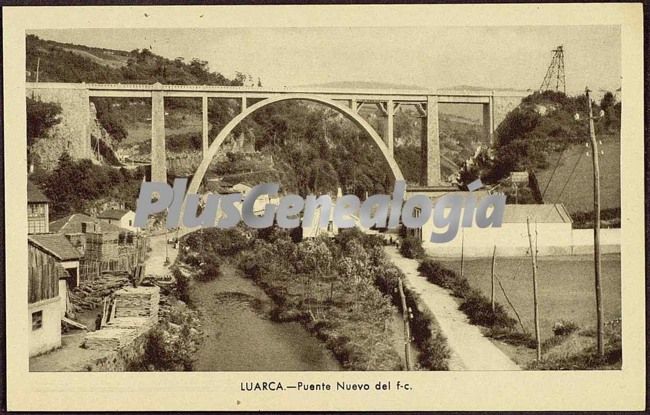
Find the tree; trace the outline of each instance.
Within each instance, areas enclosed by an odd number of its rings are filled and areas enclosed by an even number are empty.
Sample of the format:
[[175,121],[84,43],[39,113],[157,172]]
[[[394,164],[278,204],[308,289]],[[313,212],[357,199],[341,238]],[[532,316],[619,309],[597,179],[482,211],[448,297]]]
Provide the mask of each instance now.
[[604,113],[604,124],[605,132],[608,132],[612,130],[620,130],[620,104],[617,104],[614,95],[609,91],[605,93],[600,103],[600,108]]
[[40,101],[28,97],[26,101],[27,123],[27,145],[30,146],[34,144],[39,138],[42,138],[44,133],[50,128],[60,123],[61,121],[60,115],[62,111],[61,106],[56,103]]

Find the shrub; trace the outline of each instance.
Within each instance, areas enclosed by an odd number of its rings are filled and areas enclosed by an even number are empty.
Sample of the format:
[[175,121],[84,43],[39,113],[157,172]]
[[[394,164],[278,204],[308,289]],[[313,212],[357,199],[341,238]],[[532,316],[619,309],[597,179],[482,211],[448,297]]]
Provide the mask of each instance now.
[[495,303],[495,309],[492,311],[491,303],[488,299],[475,289],[470,289],[459,309],[467,315],[471,323],[487,327],[497,327],[510,328],[515,326],[516,321],[508,315],[501,304]]
[[565,336],[575,331],[579,328],[577,324],[571,321],[567,320],[561,320],[554,323],[552,329],[555,336]]
[[424,250],[422,246],[422,241],[418,238],[411,236],[402,239],[399,250],[402,255],[407,258],[415,259],[420,258],[424,256]]
[[492,327],[487,330],[485,334],[486,336],[494,339],[503,341],[514,346],[521,346],[533,349],[536,349],[536,341],[530,333],[525,333],[518,330],[513,327],[506,328],[504,327]]
[[182,272],[177,268],[172,271],[176,281],[175,290],[175,294],[178,299],[188,304],[190,301],[189,293],[189,289],[190,279]]
[[131,363],[128,369],[140,371],[144,370],[167,371],[188,371],[192,370],[192,361],[191,352],[182,343],[186,340],[179,337],[174,341],[168,338],[169,334],[159,325],[150,330],[146,337],[144,349],[144,353],[141,358]]
[[48,129],[60,123],[61,121],[60,115],[62,111],[61,106],[57,103],[35,100],[28,97],[26,100],[27,122],[27,142],[28,146],[32,145],[36,139],[41,138]]
[[446,338],[439,332],[436,332],[433,336],[425,341],[418,359],[418,364],[422,367],[431,370],[436,370],[440,371],[445,370],[449,370],[448,361],[450,354],[448,347],[446,346],[447,342]]
[[455,296],[464,299],[458,308],[467,315],[471,323],[493,328],[513,328],[516,322],[513,318],[509,317],[501,304],[495,302],[495,308],[493,312],[490,301],[477,290],[473,289],[466,278],[458,276],[455,272],[444,267],[437,262],[430,259],[425,259],[421,263],[417,270],[430,282],[452,291]]
[[200,272],[196,274],[195,278],[200,281],[205,282],[211,281],[219,277],[221,274],[220,268],[218,263],[213,261],[208,261],[201,266]]
[[239,262],[239,267],[244,273],[247,277],[256,280],[260,279],[268,267],[263,260],[256,252],[252,252],[246,251],[241,254]]
[[444,267],[437,262],[430,259],[424,259],[418,267],[419,272],[426,277],[429,282],[450,290],[455,296],[464,298],[471,289],[468,281],[466,278],[458,276],[455,272]]
[[[413,292],[405,285],[404,290],[407,305],[412,315],[410,323],[411,334],[417,347],[420,351],[418,362],[419,366],[428,370],[448,370],[448,360],[450,355],[446,339],[440,332],[434,316],[429,310],[422,306],[417,293]],[[401,299],[398,290],[398,280],[401,276],[401,272],[392,265],[378,267],[375,277],[375,283],[384,294],[390,296],[394,305],[401,311]]]

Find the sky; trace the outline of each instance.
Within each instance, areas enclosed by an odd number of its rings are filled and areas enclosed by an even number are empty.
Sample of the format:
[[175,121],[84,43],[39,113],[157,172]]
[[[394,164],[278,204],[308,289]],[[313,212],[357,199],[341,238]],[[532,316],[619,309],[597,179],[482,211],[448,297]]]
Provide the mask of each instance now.
[[430,89],[467,85],[491,88],[538,89],[551,61],[553,48],[564,45],[567,94],[581,93],[587,85],[596,92],[600,89],[615,90],[620,87],[621,66],[620,31],[619,26],[507,26],[475,27],[396,27],[384,28],[361,27],[165,29],[78,29],[29,31],[44,39],[114,49],[128,50],[150,48],[155,53],[169,58],[184,57],[187,61],[195,57],[208,61],[210,69],[231,78],[237,71],[250,74],[255,80],[259,77],[264,85],[272,87],[321,84],[334,82],[359,81],[410,85]]

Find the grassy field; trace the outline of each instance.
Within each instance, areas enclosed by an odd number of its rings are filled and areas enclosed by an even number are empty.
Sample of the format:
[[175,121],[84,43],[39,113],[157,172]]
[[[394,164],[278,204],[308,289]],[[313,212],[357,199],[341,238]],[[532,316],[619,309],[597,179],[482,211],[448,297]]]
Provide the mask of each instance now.
[[[538,263],[538,292],[541,336],[542,340],[553,336],[552,325],[559,320],[571,320],[582,328],[595,327],[596,315],[593,269],[593,256],[574,256],[572,257],[540,257]],[[496,258],[496,272],[510,300],[521,317],[524,325],[530,333],[534,333],[533,312],[532,273],[530,258]],[[605,321],[621,317],[621,298],[620,255],[603,255],[602,260],[602,280]],[[491,289],[490,275],[491,271],[491,258],[466,260],[464,266],[464,276],[469,280],[470,284],[478,289],[489,298]],[[495,283],[496,299],[515,318],[514,314],[497,283]],[[460,272],[460,260],[440,260],[447,268]]]
[[[537,174],[541,192],[548,186],[544,198],[545,203],[563,203],[570,213],[593,210],[593,170],[591,158],[586,153],[591,150],[583,145],[573,145],[564,152],[554,176],[552,173],[557,163],[560,153],[553,153],[549,157],[549,167]],[[620,140],[618,136],[608,135],[600,137],[602,144],[599,148],[605,153],[600,156],[601,198],[601,208],[606,209],[620,207]]]

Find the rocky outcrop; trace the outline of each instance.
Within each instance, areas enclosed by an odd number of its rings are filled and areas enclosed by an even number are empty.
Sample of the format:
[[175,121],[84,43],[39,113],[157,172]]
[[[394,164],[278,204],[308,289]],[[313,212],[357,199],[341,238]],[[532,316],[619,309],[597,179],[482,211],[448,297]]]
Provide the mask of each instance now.
[[65,151],[74,159],[89,159],[96,163],[120,164],[115,153],[116,144],[108,132],[103,128],[99,122],[94,104],[89,102],[86,90],[77,90],[35,89],[29,94],[34,98],[49,102],[57,102],[61,107],[61,122],[46,131],[45,136],[38,140],[30,149],[31,158],[35,166],[48,170],[56,168],[59,159]]

